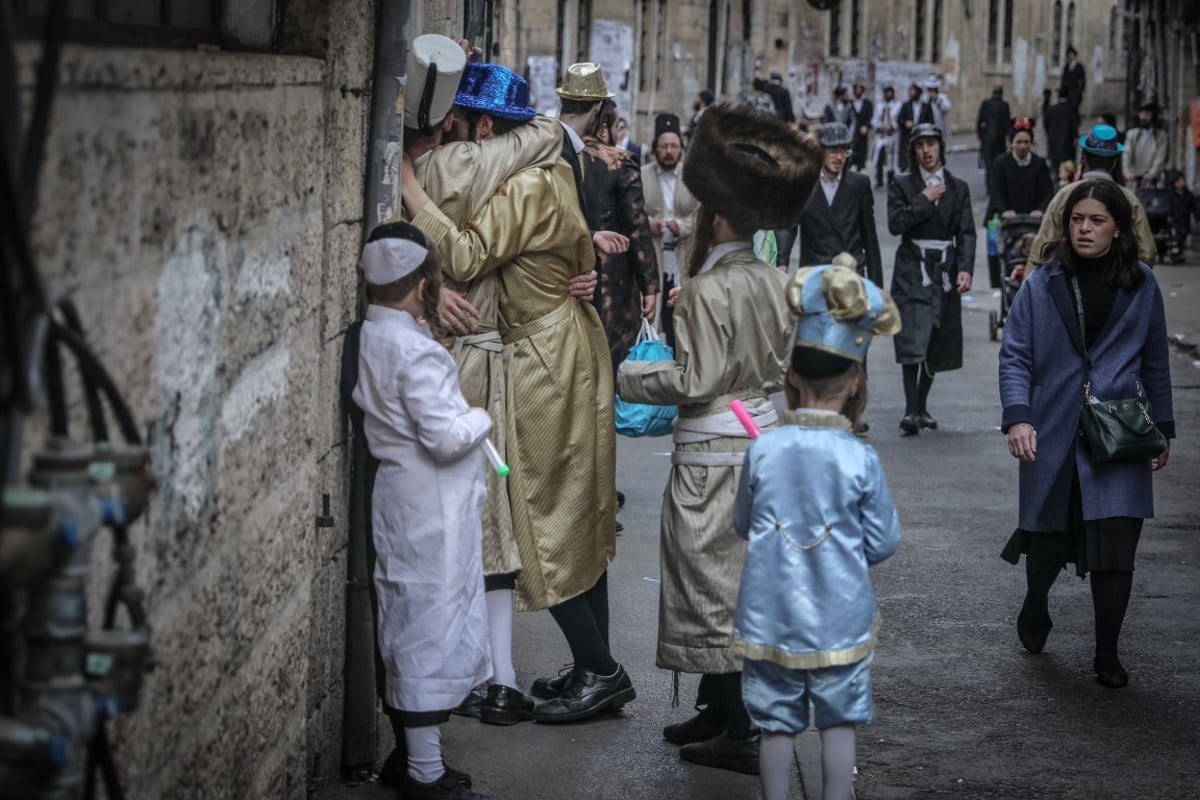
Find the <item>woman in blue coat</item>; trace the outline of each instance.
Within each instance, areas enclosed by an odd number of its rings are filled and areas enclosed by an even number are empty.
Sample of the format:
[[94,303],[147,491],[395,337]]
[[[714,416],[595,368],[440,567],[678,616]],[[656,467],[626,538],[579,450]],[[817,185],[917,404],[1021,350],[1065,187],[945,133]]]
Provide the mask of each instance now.
[[[1130,595],[1135,554],[1144,519],[1153,516],[1152,473],[1166,465],[1170,446],[1150,462],[1093,462],[1078,429],[1085,379],[1085,340],[1093,395],[1103,399],[1126,398],[1144,389],[1159,428],[1168,440],[1174,437],[1168,346],[1162,296],[1152,271],[1137,260],[1130,205],[1115,182],[1089,179],[1073,189],[1064,207],[1061,239],[1047,247],[1048,265],[1027,277],[1010,310],[1000,354],[999,385],[1009,450],[1019,461],[1019,526],[1001,555],[1014,565],[1026,554],[1027,593],[1017,621],[1018,638],[1030,653],[1040,653],[1052,626],[1046,598],[1059,571],[1072,562],[1080,578],[1090,575],[1095,619],[1096,650],[1093,664],[1099,683],[1110,688],[1125,687],[1129,678],[1118,657],[1117,643]],[[1081,337],[1078,307],[1083,309],[1085,335]]]

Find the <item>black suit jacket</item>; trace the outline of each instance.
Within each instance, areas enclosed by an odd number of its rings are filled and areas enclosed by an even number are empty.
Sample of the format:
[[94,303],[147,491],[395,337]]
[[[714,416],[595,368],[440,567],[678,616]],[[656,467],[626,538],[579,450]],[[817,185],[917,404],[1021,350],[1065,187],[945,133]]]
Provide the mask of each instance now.
[[852,171],[844,171],[831,207],[818,180],[800,218],[800,265],[805,266],[828,264],[837,253],[848,252],[859,261],[858,272],[882,287],[883,277],[882,264],[873,209],[873,194],[869,177]]

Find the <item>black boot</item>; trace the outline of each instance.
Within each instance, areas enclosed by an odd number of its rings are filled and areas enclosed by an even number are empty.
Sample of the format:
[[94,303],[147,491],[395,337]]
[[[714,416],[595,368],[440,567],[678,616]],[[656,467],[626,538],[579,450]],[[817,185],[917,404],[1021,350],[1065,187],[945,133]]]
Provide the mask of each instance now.
[[725,728],[722,724],[706,717],[703,711],[695,716],[683,722],[667,725],[663,730],[663,738],[670,743],[678,745],[686,745],[706,741],[722,733]]
[[1031,553],[1026,555],[1027,592],[1017,620],[1017,632],[1021,643],[1028,652],[1035,654],[1042,652],[1049,633],[1053,626],[1048,610],[1048,593],[1062,568],[1062,564],[1048,563],[1039,554]]
[[727,730],[706,741],[684,745],[679,751],[681,759],[704,766],[755,775],[759,774],[759,734],[756,732],[745,738],[734,737]]

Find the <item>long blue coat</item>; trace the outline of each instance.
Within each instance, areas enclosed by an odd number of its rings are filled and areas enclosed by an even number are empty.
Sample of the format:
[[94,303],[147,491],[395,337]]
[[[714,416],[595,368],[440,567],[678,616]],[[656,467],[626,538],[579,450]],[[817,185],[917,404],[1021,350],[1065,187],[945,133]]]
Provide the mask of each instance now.
[[[999,364],[999,387],[1003,409],[1002,430],[1022,421],[1032,424],[1037,432],[1037,460],[1019,465],[1019,528],[1029,531],[1063,531],[1066,525],[1072,466],[1078,468],[1084,520],[1119,517],[1153,517],[1152,474],[1150,463],[1092,463],[1078,431],[1085,379],[1083,347],[1070,281],[1057,261],[1030,274],[1015,298],[1005,324]],[[1118,290],[1110,316],[1088,354],[1092,363],[1093,395],[1103,400],[1134,396],[1139,381],[1151,404],[1159,428],[1169,439],[1174,437],[1168,342],[1162,296],[1153,272],[1142,263],[1145,283],[1134,292]]]

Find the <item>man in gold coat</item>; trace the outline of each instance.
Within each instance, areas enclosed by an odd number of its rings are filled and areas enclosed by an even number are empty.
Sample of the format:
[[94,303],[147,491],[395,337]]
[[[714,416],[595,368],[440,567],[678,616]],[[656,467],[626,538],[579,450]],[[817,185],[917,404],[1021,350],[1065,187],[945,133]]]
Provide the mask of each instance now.
[[[568,293],[571,277],[591,270],[594,263],[592,238],[578,204],[571,168],[563,161],[519,170],[504,180],[467,221],[456,222],[433,203],[417,178],[409,151],[402,165],[401,190],[405,212],[438,246],[447,276],[464,283],[495,273],[499,281],[498,316],[504,363],[506,459],[513,471],[508,479],[508,494],[521,566],[516,599],[523,610],[549,609],[570,645],[575,667],[556,685],[557,694],[534,708],[534,719],[546,722],[572,721],[622,706],[636,696],[625,669],[613,659],[608,647],[607,564],[615,553],[615,445],[612,372],[605,335],[594,307],[573,301]],[[472,169],[465,161],[450,168]]]

